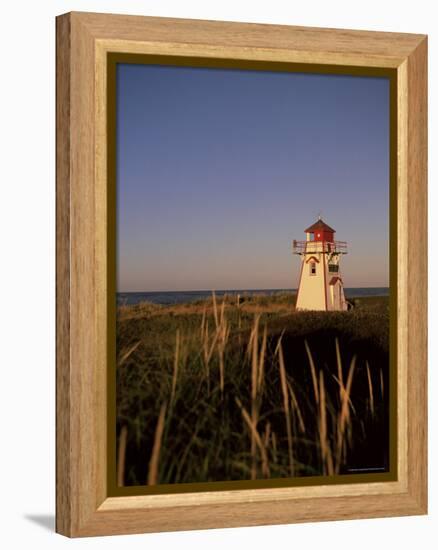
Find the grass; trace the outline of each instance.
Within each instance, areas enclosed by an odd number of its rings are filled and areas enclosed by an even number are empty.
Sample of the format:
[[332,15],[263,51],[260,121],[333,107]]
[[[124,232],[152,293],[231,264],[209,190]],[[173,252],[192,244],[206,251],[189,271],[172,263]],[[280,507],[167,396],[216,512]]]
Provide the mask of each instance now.
[[118,481],[120,485],[217,481],[346,473],[364,468],[388,468],[388,413],[387,392],[389,369],[388,351],[389,319],[387,298],[360,298],[349,312],[295,312],[293,294],[280,293],[272,296],[228,296],[172,306],[160,306],[148,303],[119,307],[117,326],[117,395]]

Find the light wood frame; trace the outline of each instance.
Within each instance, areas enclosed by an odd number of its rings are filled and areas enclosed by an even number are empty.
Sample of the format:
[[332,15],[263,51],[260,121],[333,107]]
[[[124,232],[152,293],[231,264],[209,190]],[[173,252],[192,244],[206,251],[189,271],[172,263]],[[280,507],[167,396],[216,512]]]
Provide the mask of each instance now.
[[[427,512],[427,110],[427,37],[422,35],[339,30],[70,12],[57,18],[57,500],[56,530],[69,537],[271,524],[307,521],[423,514]],[[108,52],[142,53],[164,55],[391,68],[397,70],[397,255],[398,259],[397,372],[397,481],[355,484],[117,497],[107,497],[106,340],[106,57]]]

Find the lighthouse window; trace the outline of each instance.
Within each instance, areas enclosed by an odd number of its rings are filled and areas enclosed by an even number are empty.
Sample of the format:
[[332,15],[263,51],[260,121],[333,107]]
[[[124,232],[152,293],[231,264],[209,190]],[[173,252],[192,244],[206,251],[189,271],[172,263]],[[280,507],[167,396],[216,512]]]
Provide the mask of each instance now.
[[336,264],[329,264],[329,272],[338,272],[339,270],[339,266]]
[[311,262],[310,265],[310,275],[316,275],[316,264],[315,262]]

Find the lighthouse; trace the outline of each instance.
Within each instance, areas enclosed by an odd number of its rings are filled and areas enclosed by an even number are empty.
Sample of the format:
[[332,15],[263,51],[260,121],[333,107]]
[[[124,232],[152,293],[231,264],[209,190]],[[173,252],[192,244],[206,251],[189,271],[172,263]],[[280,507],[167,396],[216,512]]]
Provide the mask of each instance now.
[[334,241],[335,230],[329,226],[319,217],[317,221],[305,230],[306,241],[293,240],[293,252],[301,256],[301,270],[296,305],[296,310],[340,311],[347,310],[347,303],[345,299],[342,276],[340,269],[340,260],[343,254],[347,254],[347,243],[343,241]]

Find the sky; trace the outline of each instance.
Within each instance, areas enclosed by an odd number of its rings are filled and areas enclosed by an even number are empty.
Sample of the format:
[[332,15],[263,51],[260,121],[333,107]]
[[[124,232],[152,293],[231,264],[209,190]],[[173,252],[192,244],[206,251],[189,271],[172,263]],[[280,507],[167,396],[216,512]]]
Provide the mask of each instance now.
[[291,242],[305,238],[304,230],[321,215],[324,221],[336,230],[335,238],[348,242],[349,253],[340,260],[345,287],[385,287],[389,281],[389,79],[382,78],[128,64],[117,64],[117,145],[116,149],[117,237],[117,288],[118,292],[145,291],[297,288],[301,257],[292,254]]

